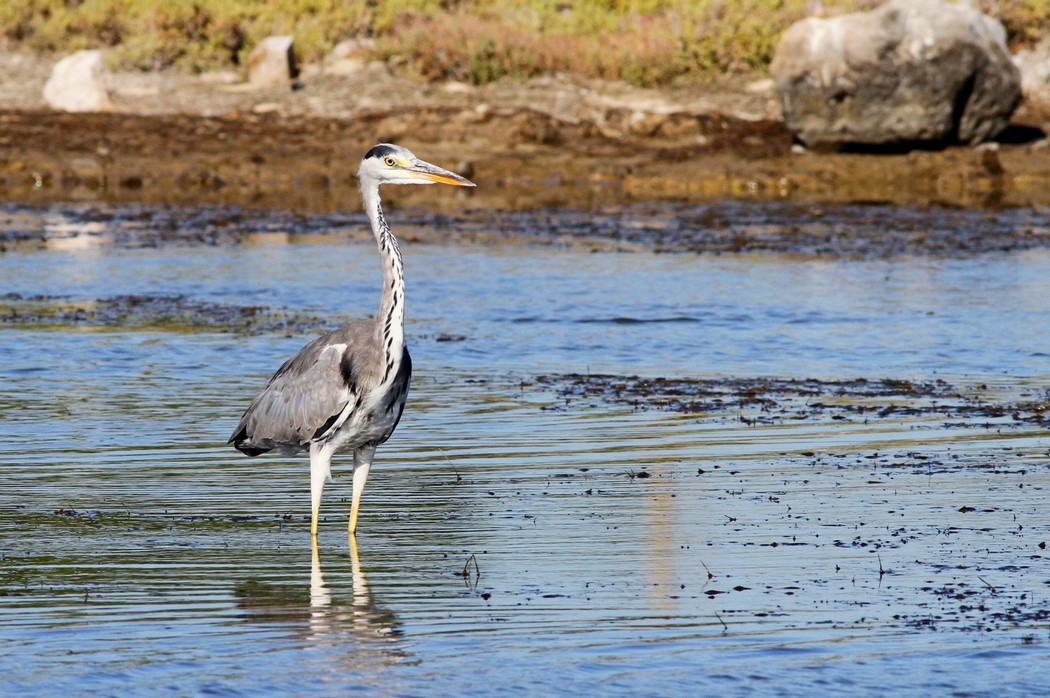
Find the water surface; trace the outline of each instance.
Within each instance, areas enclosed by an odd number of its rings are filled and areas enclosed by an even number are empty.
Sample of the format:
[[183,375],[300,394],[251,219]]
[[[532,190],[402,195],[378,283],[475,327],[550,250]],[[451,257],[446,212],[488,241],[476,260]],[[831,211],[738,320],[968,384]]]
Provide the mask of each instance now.
[[[186,323],[127,326],[9,322],[0,327],[0,415],[6,427],[0,453],[0,685],[6,695],[110,694],[343,695],[356,691],[393,695],[528,693],[788,695],[829,693],[1019,695],[1042,691],[1049,653],[1046,491],[1050,484],[1050,440],[1040,423],[946,418],[931,414],[755,421],[749,415],[673,413],[598,400],[567,400],[553,385],[568,372],[683,377],[944,380],[966,389],[984,385],[997,401],[1045,399],[1050,373],[1045,307],[1050,296],[1050,252],[1042,250],[951,258],[832,259],[764,254],[714,256],[600,252],[546,245],[405,244],[409,336],[416,373],[405,418],[392,440],[380,449],[363,505],[356,551],[346,537],[350,465],[344,457],[324,498],[320,550],[309,549],[305,458],[245,458],[224,444],[240,413],[274,368],[311,336],[303,325],[246,334]],[[129,295],[179,296],[214,307],[269,306],[334,323],[374,312],[380,272],[370,242],[277,234],[265,244],[148,247],[96,245],[18,249],[0,257],[1,293],[85,301]]]

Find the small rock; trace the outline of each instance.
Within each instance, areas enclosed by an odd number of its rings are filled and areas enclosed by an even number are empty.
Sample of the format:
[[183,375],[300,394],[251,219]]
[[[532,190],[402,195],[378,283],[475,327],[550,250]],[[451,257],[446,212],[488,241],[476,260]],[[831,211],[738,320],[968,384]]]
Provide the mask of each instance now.
[[470,85],[466,83],[458,81],[448,81],[442,85],[442,90],[450,94],[468,94],[473,92],[474,88]]
[[396,142],[402,139],[405,135],[414,132],[415,125],[413,121],[403,116],[391,116],[380,121],[375,128],[376,140],[380,142]]
[[522,112],[515,115],[511,120],[513,127],[510,133],[514,143],[524,143],[548,145],[554,145],[561,142],[561,133],[550,116],[536,112]]
[[270,36],[263,40],[251,53],[248,60],[249,85],[258,88],[286,85],[298,75],[293,46],[294,40],[293,36]]
[[627,130],[632,134],[642,136],[653,136],[668,120],[667,116],[659,114],[650,114],[640,111],[636,111],[631,114],[627,122]]
[[382,61],[373,60],[368,62],[366,65],[366,71],[377,76],[387,76],[392,74],[387,64]]
[[326,63],[331,62],[348,59],[357,59],[374,46],[374,40],[369,38],[359,38],[357,39],[350,39],[342,41],[335,45],[328,55],[325,61]]
[[342,76],[355,75],[364,71],[369,67],[364,57],[370,47],[374,45],[374,39],[352,39],[339,42],[332,50],[324,60],[324,72],[329,75]]
[[50,78],[45,85],[43,92],[44,99],[52,108],[69,112],[96,112],[113,110],[113,105],[106,85],[109,75],[104,63],[101,51],[95,50],[86,50],[74,53],[62,59],[55,65]]
[[480,123],[484,121],[485,117],[480,115],[473,109],[464,109],[456,114],[453,118],[455,122],[467,125],[471,125]]
[[1023,50],[1014,56],[1013,61],[1020,73],[1022,92],[1026,98],[1035,99],[1050,100],[1050,37],[1046,37],[1032,50]]
[[475,173],[475,167],[473,162],[469,160],[461,160],[456,166],[454,171],[458,174],[469,179],[473,177]]
[[252,112],[256,114],[263,114],[279,112],[281,107],[280,104],[273,102],[263,102],[254,105],[252,108]]
[[665,121],[661,124],[658,131],[660,136],[668,138],[681,138],[698,137],[702,135],[699,122],[696,117],[690,114],[672,114],[667,117]]
[[329,61],[326,61],[324,68],[325,74],[337,76],[346,76],[355,75],[364,72],[366,68],[366,64],[364,60],[357,58],[346,58]]
[[160,87],[153,85],[117,85],[115,88],[116,93],[122,97],[136,98],[153,97],[158,96],[161,92]]
[[241,79],[235,71],[208,71],[200,74],[199,78],[200,82],[207,84],[224,85],[231,85],[236,83]]
[[776,86],[775,81],[770,78],[768,79],[762,79],[751,82],[745,86],[745,91],[752,94],[765,94],[775,92]]

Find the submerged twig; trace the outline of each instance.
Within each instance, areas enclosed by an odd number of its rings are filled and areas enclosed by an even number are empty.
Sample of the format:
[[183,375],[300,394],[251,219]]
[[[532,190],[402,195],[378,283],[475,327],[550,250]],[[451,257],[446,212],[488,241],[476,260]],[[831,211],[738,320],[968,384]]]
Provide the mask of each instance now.
[[[477,585],[480,579],[480,569],[475,554],[471,554],[469,558],[466,561],[462,573],[466,586],[470,589],[474,589]],[[470,570],[471,564],[473,564],[474,575],[472,580]]]
[[456,484],[461,484],[462,478],[458,470],[453,463],[448,457],[444,450],[439,448],[439,450],[446,461],[450,466],[453,470],[456,476]]

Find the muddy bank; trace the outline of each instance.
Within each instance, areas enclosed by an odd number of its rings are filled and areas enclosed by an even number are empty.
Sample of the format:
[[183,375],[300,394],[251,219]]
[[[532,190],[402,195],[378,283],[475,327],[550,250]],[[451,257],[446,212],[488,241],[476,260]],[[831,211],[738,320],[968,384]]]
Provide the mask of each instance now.
[[[388,193],[389,201],[423,201],[440,210],[476,208],[513,210],[552,205],[587,207],[595,202],[677,197],[676,188],[687,194],[719,193],[729,186],[748,192],[748,167],[735,174],[725,169],[730,160],[789,153],[790,137],[779,124],[705,115],[661,116],[661,123],[683,123],[694,137],[666,139],[629,135],[630,111],[606,115],[608,121],[623,125],[624,133],[588,121],[568,122],[526,107],[487,110],[434,105],[426,108],[365,113],[351,119],[244,114],[230,119],[188,115],[67,115],[50,112],[0,112],[0,195],[10,201],[90,201],[242,205],[317,213],[360,209],[354,174],[361,156],[374,142],[389,141],[405,143],[429,160],[445,164],[476,179],[480,186],[467,203],[416,189]],[[690,172],[680,184],[671,185],[684,163],[705,154],[726,156],[706,159],[703,172]],[[651,184],[645,179],[667,170]],[[706,132],[704,145],[695,140]]]
[[422,83],[375,65],[341,75],[318,66],[305,71],[293,89],[250,89],[233,73],[120,72],[114,75],[113,114],[64,114],[47,110],[40,93],[55,58],[0,52],[0,199],[12,202],[74,201],[237,205],[312,213],[359,210],[353,175],[362,154],[375,142],[398,141],[430,160],[451,166],[479,182],[469,199],[457,199],[420,188],[394,188],[386,195],[391,202],[425,202],[430,210],[519,210],[546,207],[586,209],[602,204],[663,201],[707,202],[728,199],[815,203],[878,202],[983,207],[1047,205],[1050,201],[1049,105],[1025,102],[999,143],[976,150],[962,147],[936,151],[818,154],[796,149],[781,119],[780,106],[771,81],[758,74],[656,89],[638,89],[619,83],[549,77],[475,87],[460,83]]
[[607,109],[601,123],[589,118],[569,120],[526,107],[484,108],[440,106],[366,112],[351,119],[250,113],[227,118],[192,115],[68,115],[45,111],[0,111],[0,197],[11,202],[83,201],[238,205],[316,213],[360,209],[353,174],[361,154],[377,140],[406,143],[428,159],[470,175],[480,186],[467,200],[415,189],[389,192],[391,203],[423,203],[437,211],[476,209],[517,210],[551,206],[587,209],[600,204],[663,201],[707,202],[726,199],[828,203],[843,202],[948,205],[966,207],[1037,206],[1050,204],[1050,151],[1036,129],[1014,131],[1015,143],[978,151],[966,148],[896,154],[843,153],[831,155],[792,151],[792,140],[779,121],[685,112],[657,115],[641,126],[630,109]]

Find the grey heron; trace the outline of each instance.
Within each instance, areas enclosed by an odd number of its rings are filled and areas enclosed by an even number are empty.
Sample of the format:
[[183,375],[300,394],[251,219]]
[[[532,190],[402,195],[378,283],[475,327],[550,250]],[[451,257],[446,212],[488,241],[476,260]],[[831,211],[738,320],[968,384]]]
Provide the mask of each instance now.
[[402,258],[397,241],[383,217],[379,189],[382,184],[446,184],[471,187],[476,185],[460,176],[419,159],[404,147],[380,143],[367,152],[358,171],[360,192],[383,265],[383,286],[376,318],[353,321],[312,340],[273,374],[265,388],[254,398],[228,441],[250,457],[276,449],[287,454],[309,451],[311,475],[311,536],[316,539],[321,495],[325,482],[331,479],[331,458],[336,452],[353,451],[354,464],[349,532],[355,534],[360,500],[377,447],[389,439],[402,416],[411,377],[411,361],[404,337],[404,279]]

